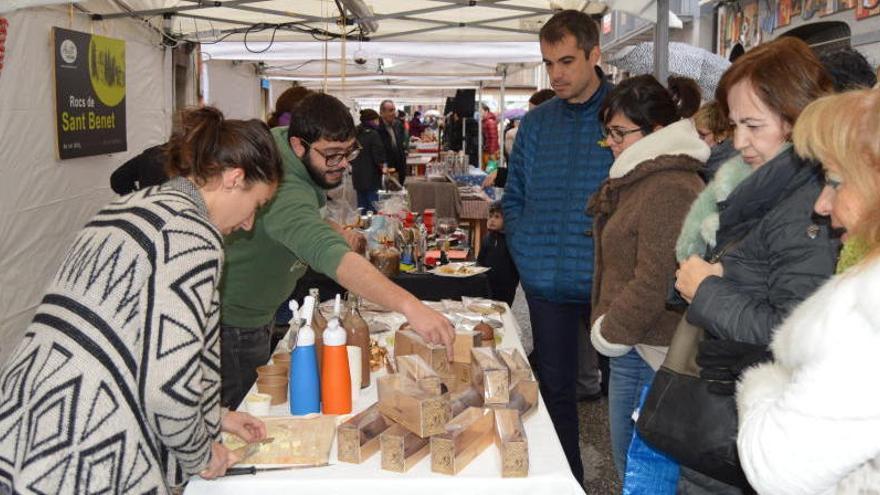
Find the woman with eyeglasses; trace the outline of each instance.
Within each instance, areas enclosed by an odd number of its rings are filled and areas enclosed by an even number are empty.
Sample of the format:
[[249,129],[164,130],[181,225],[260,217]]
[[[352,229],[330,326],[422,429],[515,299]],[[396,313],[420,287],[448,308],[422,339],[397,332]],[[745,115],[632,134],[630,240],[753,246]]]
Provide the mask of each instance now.
[[[800,114],[809,103],[833,90],[831,79],[809,47],[797,38],[785,37],[752,49],[736,61],[721,78],[716,96],[734,128],[733,143],[739,154],[720,167],[713,181],[691,208],[677,244],[675,253],[680,263],[674,286],[689,304],[686,315],[687,322],[703,329],[708,335],[697,358],[705,376],[725,374],[729,387],[714,387],[720,393],[734,394],[733,384],[744,367],[767,357],[765,351],[775,329],[793,309],[825,282],[834,272],[839,243],[831,237],[828,225],[814,222],[812,208],[823,186],[818,167],[798,157],[791,145],[791,131]],[[736,489],[683,468],[684,493],[738,493]]]
[[710,152],[689,118],[700,106],[700,90],[691,79],[670,78],[668,91],[651,74],[626,79],[608,94],[599,111],[604,126],[605,140],[615,158],[607,179],[589,202],[588,211],[594,218],[595,256],[592,295],[594,321],[591,333],[592,342],[597,351],[610,357],[609,414],[613,459],[621,481],[626,470],[626,456],[633,430],[632,414],[637,405],[641,391],[652,379],[663,358],[680,315],[665,308],[667,282],[677,268],[672,253],[677,234],[690,205],[702,189],[703,183],[698,174]]

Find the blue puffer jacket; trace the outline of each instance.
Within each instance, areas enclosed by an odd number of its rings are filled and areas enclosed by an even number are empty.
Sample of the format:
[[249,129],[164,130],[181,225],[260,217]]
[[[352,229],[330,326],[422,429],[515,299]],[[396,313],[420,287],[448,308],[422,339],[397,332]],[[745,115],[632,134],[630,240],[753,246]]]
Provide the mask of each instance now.
[[602,101],[612,86],[604,82],[586,103],[572,104],[555,97],[527,113],[518,131],[510,159],[507,183],[502,201],[509,247],[520,274],[522,284],[528,295],[558,303],[587,303],[590,299],[593,265],[592,219],[585,214],[585,203],[607,177],[613,158],[610,150],[599,146],[602,134],[597,112]]

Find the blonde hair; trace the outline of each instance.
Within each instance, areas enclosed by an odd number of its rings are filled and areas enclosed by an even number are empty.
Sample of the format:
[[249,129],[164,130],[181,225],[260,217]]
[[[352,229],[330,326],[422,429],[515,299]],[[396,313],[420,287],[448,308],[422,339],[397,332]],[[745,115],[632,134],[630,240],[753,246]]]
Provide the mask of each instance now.
[[865,207],[854,233],[867,244],[871,257],[880,254],[880,138],[880,89],[850,91],[819,98],[804,109],[794,126],[793,139],[796,151],[801,156],[814,159],[838,169],[844,182],[854,187],[862,199]]
[[708,129],[719,143],[728,138],[731,134],[732,129],[730,125],[728,117],[724,112],[720,104],[715,101],[711,101],[702,105],[693,117],[696,127],[701,128]]

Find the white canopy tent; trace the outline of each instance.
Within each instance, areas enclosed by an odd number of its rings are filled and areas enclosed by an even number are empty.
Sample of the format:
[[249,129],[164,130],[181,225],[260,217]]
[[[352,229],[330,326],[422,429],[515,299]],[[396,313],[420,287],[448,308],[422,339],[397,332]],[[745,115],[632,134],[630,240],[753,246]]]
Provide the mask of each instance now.
[[[0,185],[0,342],[16,343],[40,300],[42,291],[76,232],[97,208],[114,197],[107,182],[111,171],[138,152],[167,138],[175,96],[174,58],[168,48],[182,42],[199,42],[206,60],[245,62],[236,66],[236,85],[262,77],[290,78],[351,97],[379,93],[378,89],[423,94],[488,84],[504,87],[506,75],[535,68],[541,61],[535,34],[557,8],[573,8],[599,14],[609,7],[656,21],[654,0],[371,0],[372,11],[356,0],[209,0],[0,0],[0,15],[6,15],[10,23],[5,62],[0,77],[0,107],[5,118],[0,120],[0,168],[9,179]],[[52,25],[126,40],[127,60],[127,152],[60,161],[55,151],[53,65],[48,38]],[[230,83],[223,98],[237,98],[244,91]],[[12,350],[8,345],[0,344],[0,365]],[[337,25],[341,4],[347,21]],[[669,26],[677,26],[676,18],[670,16]],[[250,97],[259,97],[256,85]]]
[[210,60],[232,60],[256,62],[260,75],[271,79],[294,80],[300,84],[353,98],[373,96],[377,94],[420,94],[431,92],[441,97],[457,89],[476,88],[482,84],[499,85],[505,72],[510,75],[518,71],[532,70],[541,64],[538,42],[494,42],[482,43],[436,42],[415,43],[409,42],[327,42],[308,42],[276,42],[270,51],[259,53],[250,52],[242,42],[227,42],[202,46],[203,58]]
[[[144,19],[171,14],[173,18],[162,23],[162,28],[193,41],[244,40],[306,41],[326,37],[329,32],[334,37],[364,35],[375,41],[385,40],[402,41],[533,41],[535,32],[556,10],[568,8],[581,10],[591,14],[601,14],[610,7],[656,23],[657,10],[653,0],[374,0],[368,5],[362,0],[223,0],[214,1],[194,0],[118,0],[119,9],[92,10],[87,8],[94,1],[46,0],[9,0],[0,5],[0,13],[38,5],[78,3],[103,19],[131,16]],[[346,25],[338,26],[340,7],[345,11]],[[671,14],[670,27],[681,27],[681,21]]]

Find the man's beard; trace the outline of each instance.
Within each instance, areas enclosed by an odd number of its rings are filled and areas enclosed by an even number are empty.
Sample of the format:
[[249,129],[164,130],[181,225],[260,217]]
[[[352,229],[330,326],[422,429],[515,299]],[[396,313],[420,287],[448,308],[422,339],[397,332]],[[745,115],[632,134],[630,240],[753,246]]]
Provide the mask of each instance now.
[[332,189],[338,186],[342,183],[342,180],[336,183],[330,183],[326,178],[325,174],[315,168],[311,161],[308,150],[302,157],[302,161],[312,180],[322,188],[326,190]]

